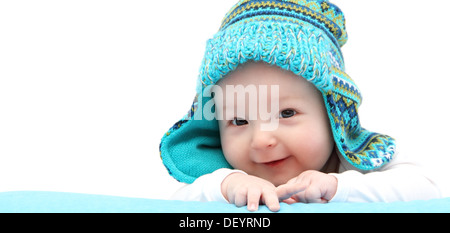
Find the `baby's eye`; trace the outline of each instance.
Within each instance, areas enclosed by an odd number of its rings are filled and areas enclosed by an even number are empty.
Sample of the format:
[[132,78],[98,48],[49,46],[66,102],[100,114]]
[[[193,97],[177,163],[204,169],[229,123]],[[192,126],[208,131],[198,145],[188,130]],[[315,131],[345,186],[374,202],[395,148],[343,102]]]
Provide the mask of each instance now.
[[290,109],[286,109],[286,110],[281,111],[279,117],[282,118],[288,118],[292,117],[298,113],[294,110]]
[[240,126],[248,124],[248,121],[244,119],[234,118],[231,123],[236,126]]

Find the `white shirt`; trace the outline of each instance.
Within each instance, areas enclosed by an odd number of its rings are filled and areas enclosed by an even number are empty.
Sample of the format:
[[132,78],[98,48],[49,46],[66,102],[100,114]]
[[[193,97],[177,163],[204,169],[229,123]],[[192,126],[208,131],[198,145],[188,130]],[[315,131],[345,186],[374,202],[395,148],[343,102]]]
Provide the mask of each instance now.
[[[358,171],[342,158],[339,169],[339,173],[329,173],[337,178],[338,182],[337,191],[335,195],[329,202],[390,202],[401,201],[424,200],[436,198],[440,198],[441,194],[437,185],[433,180],[431,176],[415,163],[409,162],[400,158],[398,152],[392,161],[377,171],[374,171],[364,174],[363,171]],[[230,174],[236,172],[246,173],[242,171],[222,168],[212,173],[201,176],[193,183],[180,188],[172,197],[172,199],[190,201],[214,201],[227,202],[221,191],[221,185],[223,180]]]

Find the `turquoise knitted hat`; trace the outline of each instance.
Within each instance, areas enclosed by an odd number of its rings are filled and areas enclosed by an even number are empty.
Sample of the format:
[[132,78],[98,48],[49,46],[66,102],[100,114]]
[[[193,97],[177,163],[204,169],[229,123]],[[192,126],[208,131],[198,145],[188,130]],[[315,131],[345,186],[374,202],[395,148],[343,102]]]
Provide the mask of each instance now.
[[164,164],[172,176],[180,182],[191,183],[197,178],[221,168],[231,168],[222,153],[218,122],[201,111],[209,99],[203,94],[210,87],[239,66],[249,61],[261,61],[290,71],[314,84],[321,93],[327,110],[336,146],[342,155],[341,159],[360,170],[376,170],[391,161],[395,152],[395,140],[388,136],[369,131],[361,127],[357,111],[362,99],[360,91],[353,80],[345,73],[344,60],[340,49],[347,41],[344,15],[338,7],[324,0],[241,0],[225,15],[219,31],[207,42],[206,51],[200,70],[196,91],[196,97],[190,111],[163,136],[160,146],[160,155]]

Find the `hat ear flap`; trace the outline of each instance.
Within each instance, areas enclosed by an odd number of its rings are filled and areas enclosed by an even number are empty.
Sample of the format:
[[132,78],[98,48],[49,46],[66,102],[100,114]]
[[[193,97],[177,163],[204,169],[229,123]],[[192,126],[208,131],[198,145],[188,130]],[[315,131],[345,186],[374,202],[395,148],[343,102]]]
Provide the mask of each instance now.
[[394,139],[389,136],[369,131],[361,127],[358,114],[358,108],[361,102],[361,96],[357,88],[346,74],[342,72],[336,72],[332,74],[333,85],[333,89],[323,94],[335,142],[344,160],[361,171],[377,170],[392,160],[394,156],[396,148]]
[[[199,177],[205,174],[211,173],[220,168],[232,168],[228,163],[225,158],[222,151],[220,138],[220,134],[217,120],[207,120],[212,116],[205,116],[204,113],[209,114],[214,114],[209,111],[201,111],[207,105],[211,105],[213,99],[206,97],[202,99],[196,98],[191,109],[185,118],[174,125],[163,137],[161,141],[160,148],[161,158],[165,166],[171,175],[181,182],[188,183],[192,183]],[[199,104],[202,108],[196,108]]]

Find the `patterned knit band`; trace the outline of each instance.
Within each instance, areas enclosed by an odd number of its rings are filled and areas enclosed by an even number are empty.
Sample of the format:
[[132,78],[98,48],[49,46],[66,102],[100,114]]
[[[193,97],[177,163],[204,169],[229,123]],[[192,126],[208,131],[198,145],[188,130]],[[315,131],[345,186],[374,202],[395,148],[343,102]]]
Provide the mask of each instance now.
[[257,16],[261,16],[278,20],[287,20],[291,18],[303,21],[308,22],[316,27],[321,29],[329,35],[337,47],[343,46],[347,40],[347,34],[345,28],[345,21],[344,16],[338,7],[326,1],[263,1],[265,0],[255,1],[246,0],[242,1],[230,10],[223,21],[220,30],[223,31],[228,27],[240,21],[253,18]]

